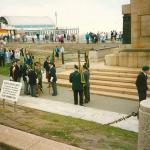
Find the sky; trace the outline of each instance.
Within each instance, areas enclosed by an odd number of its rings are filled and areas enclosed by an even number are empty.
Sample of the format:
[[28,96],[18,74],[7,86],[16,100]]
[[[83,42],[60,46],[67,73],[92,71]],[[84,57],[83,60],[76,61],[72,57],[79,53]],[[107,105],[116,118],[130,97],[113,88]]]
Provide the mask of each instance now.
[[130,3],[130,0],[0,0],[0,16],[48,16],[52,18],[54,22],[56,22],[55,13],[56,12],[57,12],[57,16],[58,24],[59,27],[66,27],[70,28],[79,27],[80,31],[80,33],[91,32],[89,31],[96,32],[100,32],[104,31],[107,32],[111,30],[115,30],[120,31],[122,30],[122,4],[126,4]]

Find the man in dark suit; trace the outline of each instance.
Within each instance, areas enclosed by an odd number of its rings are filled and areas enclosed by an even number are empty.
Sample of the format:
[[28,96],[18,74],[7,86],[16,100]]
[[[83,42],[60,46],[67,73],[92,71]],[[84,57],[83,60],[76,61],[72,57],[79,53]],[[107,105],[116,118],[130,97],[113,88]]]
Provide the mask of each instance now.
[[149,66],[143,66],[142,71],[142,73],[141,71],[137,77],[136,84],[136,85],[138,92],[139,98],[139,102],[140,102],[144,100],[146,100],[147,92],[148,88],[147,83],[148,76],[147,76],[149,73],[149,68],[150,70]]
[[79,70],[78,66],[76,64],[74,67],[74,72],[70,74],[70,75],[69,79],[72,84],[72,88],[74,95],[74,104],[77,105],[78,105],[78,94],[79,92],[80,101],[81,102],[79,102],[82,107],[83,105],[83,86],[81,82],[81,76],[78,70]]
[[88,68],[86,64],[84,64],[83,67],[83,73],[85,82],[84,87],[84,94],[85,98],[84,102],[86,103],[90,102],[90,80],[89,82],[90,77],[90,73]]
[[35,72],[31,67],[32,66],[28,66],[29,71],[28,69],[28,74],[30,89],[30,93],[32,97],[37,97],[36,93],[36,89],[37,81],[36,82],[37,76]]
[[57,96],[57,83],[56,85],[57,78],[56,73],[56,69],[54,64],[50,62],[49,65],[49,81],[51,84],[53,91],[52,97],[53,96]]

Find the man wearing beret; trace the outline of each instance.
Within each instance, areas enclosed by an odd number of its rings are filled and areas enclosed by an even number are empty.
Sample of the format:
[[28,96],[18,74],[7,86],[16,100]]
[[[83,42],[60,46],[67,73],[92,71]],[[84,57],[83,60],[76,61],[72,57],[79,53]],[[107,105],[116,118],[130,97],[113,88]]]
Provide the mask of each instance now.
[[139,98],[139,102],[144,101],[142,100],[146,100],[147,92],[148,89],[147,82],[149,71],[150,67],[149,69],[149,66],[143,66],[142,69],[142,73],[141,71],[137,77],[136,84],[136,85],[138,92]]
[[72,88],[74,96],[74,104],[77,105],[78,105],[78,93],[80,98],[79,104],[82,106],[83,106],[83,86],[81,82],[81,76],[79,72],[79,69],[77,65],[74,65],[74,72],[70,74],[69,80],[72,84]]

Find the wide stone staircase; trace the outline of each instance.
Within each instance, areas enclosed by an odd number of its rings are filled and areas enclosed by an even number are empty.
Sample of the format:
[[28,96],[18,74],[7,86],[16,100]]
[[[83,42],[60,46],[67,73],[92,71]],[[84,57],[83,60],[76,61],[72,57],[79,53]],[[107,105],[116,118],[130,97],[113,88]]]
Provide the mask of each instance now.
[[[113,68],[108,68],[90,69],[91,76],[90,77],[90,81],[91,85],[90,90],[91,94],[94,94],[108,96],[114,97],[127,99],[132,100],[138,100],[138,97],[136,88],[135,84],[136,78],[139,72],[139,70],[138,69],[134,69],[122,68],[115,68],[111,67]],[[58,79],[58,85],[66,87],[71,87],[71,85],[69,82],[69,76],[72,71],[71,69],[65,71],[57,73]],[[150,84],[150,80],[148,80],[148,84]],[[148,95],[150,95],[150,91],[148,91]]]

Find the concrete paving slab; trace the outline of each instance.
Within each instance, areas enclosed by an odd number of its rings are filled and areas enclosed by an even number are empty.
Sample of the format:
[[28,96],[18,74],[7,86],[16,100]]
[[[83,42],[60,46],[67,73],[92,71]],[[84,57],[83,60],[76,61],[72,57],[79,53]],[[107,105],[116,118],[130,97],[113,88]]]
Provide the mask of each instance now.
[[34,144],[38,143],[40,141],[40,137],[36,136],[34,136],[31,134],[27,133],[11,128],[0,125],[1,126],[0,131],[0,137],[3,137],[1,138],[0,138],[0,142],[13,146],[20,149],[26,150]]
[[[8,127],[1,125],[0,126],[0,142],[4,143],[11,146],[24,150],[57,150],[84,150],[76,147],[75,147],[62,143],[61,143],[51,140],[43,138],[42,137],[31,134],[18,130]],[[2,137],[4,138],[1,138]]]
[[30,148],[27,150],[84,150],[82,149],[68,145],[60,143],[50,140],[46,139],[42,139],[40,142],[35,145],[34,145]]

